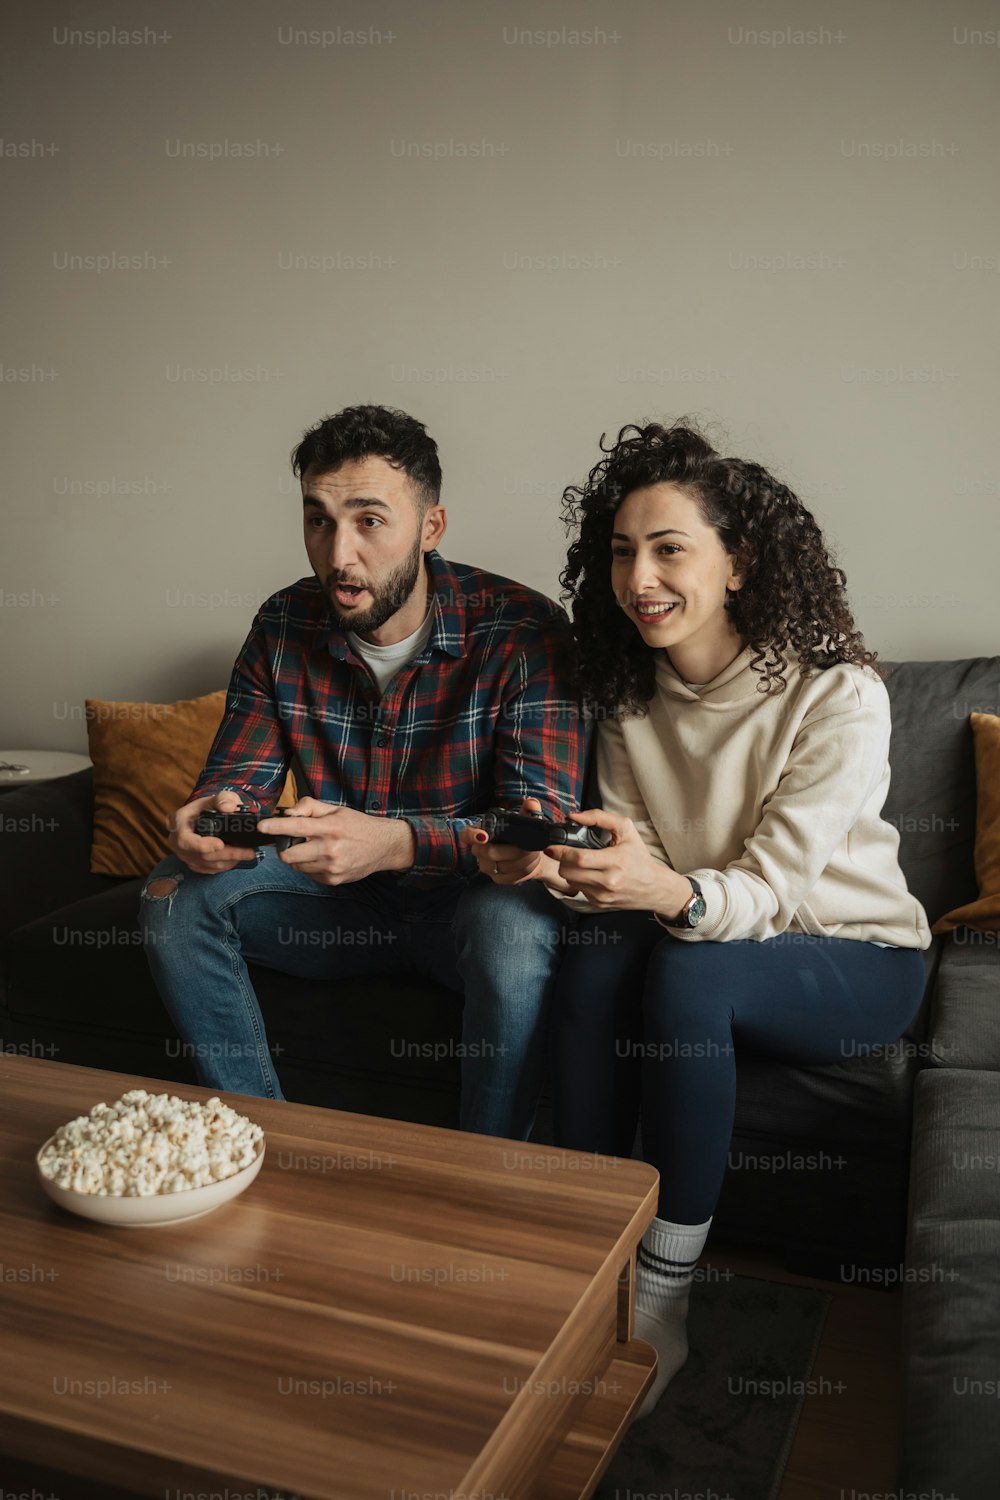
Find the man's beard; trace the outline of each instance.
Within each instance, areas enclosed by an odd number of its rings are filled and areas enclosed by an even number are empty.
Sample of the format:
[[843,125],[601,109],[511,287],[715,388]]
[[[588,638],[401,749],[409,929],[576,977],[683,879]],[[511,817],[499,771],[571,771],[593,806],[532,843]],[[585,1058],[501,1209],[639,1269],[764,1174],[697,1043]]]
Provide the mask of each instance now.
[[376,586],[367,581],[365,585],[371,594],[372,602],[366,612],[343,614],[331,594],[338,583],[356,584],[359,580],[343,577],[338,572],[328,576],[325,587],[332,619],[342,630],[349,630],[362,637],[369,635],[386,623],[410,599],[423,565],[423,555],[419,536],[406,559],[389,573],[382,583]]

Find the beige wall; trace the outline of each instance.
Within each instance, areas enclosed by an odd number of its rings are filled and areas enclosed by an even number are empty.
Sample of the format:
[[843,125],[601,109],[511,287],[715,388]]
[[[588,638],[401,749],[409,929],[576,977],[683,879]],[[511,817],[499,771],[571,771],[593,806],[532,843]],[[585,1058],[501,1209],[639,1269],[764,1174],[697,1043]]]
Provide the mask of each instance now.
[[[595,461],[599,433],[636,418],[692,413],[721,424],[729,450],[774,465],[811,506],[836,544],[868,642],[887,656],[942,657],[999,651],[997,336],[1000,255],[996,131],[1000,109],[1000,12],[988,3],[706,5],[645,0],[577,5],[226,0],[33,4],[6,18],[2,182],[12,232],[4,262],[2,631],[5,687],[0,744],[84,749],[83,697],[170,699],[222,686],[258,601],[306,570],[286,455],[305,425],[359,399],[397,404],[424,420],[441,446],[450,523],[444,551],[554,592],[565,547],[556,498]],[[134,257],[139,268],[90,270],[84,257]],[[78,34],[114,26],[146,38],[106,42]]]

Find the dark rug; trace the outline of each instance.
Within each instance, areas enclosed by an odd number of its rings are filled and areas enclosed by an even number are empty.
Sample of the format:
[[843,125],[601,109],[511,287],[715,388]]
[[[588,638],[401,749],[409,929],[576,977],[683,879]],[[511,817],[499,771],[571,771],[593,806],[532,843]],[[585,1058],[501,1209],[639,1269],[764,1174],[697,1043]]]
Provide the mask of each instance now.
[[809,1378],[831,1300],[830,1293],[707,1269],[692,1288],[688,1325],[690,1352],[687,1362],[669,1384],[653,1415],[632,1425],[595,1494],[595,1500],[643,1500],[652,1494],[666,1500],[776,1500],[805,1396],[820,1385]]

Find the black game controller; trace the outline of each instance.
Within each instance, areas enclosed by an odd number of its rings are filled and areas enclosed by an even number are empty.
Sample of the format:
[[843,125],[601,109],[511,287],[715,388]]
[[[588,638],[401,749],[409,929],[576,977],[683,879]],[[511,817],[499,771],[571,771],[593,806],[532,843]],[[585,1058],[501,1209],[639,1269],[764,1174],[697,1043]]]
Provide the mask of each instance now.
[[563,845],[580,849],[597,849],[609,847],[615,838],[610,829],[588,826],[567,821],[551,822],[540,814],[515,813],[501,809],[491,809],[482,816],[481,826],[492,842],[508,844],[529,851],[541,851],[551,845]]
[[[294,845],[305,841],[304,837],[259,832],[257,815],[249,810],[226,813],[212,810],[201,813],[194,822],[195,834],[220,838],[227,846],[244,849],[252,849],[272,845],[281,853]],[[269,817],[279,817],[285,815],[286,809],[278,809]]]

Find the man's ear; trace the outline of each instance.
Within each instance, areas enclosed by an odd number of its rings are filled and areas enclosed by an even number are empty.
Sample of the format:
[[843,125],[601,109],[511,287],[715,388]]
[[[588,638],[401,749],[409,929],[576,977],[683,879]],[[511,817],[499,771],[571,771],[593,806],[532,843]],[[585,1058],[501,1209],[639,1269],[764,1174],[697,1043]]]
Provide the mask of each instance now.
[[436,547],[444,535],[447,527],[447,518],[444,506],[439,504],[429,507],[423,519],[421,534],[421,544],[424,551],[428,551]]

